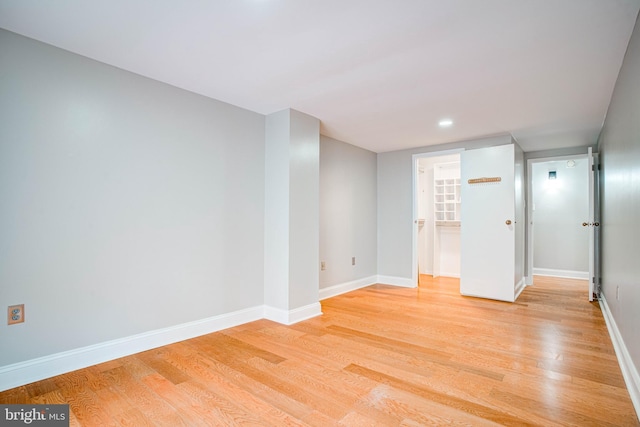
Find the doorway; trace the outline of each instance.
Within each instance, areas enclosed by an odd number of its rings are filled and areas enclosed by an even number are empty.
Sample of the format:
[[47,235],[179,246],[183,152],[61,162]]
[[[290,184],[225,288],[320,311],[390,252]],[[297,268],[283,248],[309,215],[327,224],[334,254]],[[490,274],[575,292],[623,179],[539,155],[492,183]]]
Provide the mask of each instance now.
[[[459,178],[444,176],[444,186],[450,185],[453,189],[444,191],[444,196],[453,196],[453,200],[445,197],[444,203],[452,203],[451,207],[447,206],[440,212],[459,229],[459,253],[457,263],[459,267],[460,291],[463,295],[514,302],[524,287],[525,258],[524,189],[524,165],[523,152],[513,139],[509,138],[510,142],[467,150],[461,149],[455,151],[413,155],[413,213],[414,217],[413,237],[412,278],[414,286],[419,286],[418,276],[419,228],[423,229],[427,244],[435,241],[435,231],[429,235],[430,219],[420,217],[418,195],[421,157],[434,157],[459,154]],[[443,253],[434,249],[432,272],[437,274],[434,268],[443,267],[435,258]],[[434,224],[437,198],[430,202],[426,197],[427,205],[434,204]],[[460,187],[460,199],[456,198],[456,186]],[[423,174],[429,177],[427,169],[423,168]],[[460,209],[459,217],[455,209]]]
[[[600,292],[599,267],[599,230],[600,226],[599,205],[599,164],[598,154],[593,152],[590,146],[586,155],[570,156],[542,159],[528,159],[528,207],[527,248],[528,252],[527,261],[527,284],[533,284],[533,273],[545,274],[545,271],[533,270],[540,267],[536,258],[536,251],[541,252],[540,245],[535,245],[537,221],[534,206],[538,212],[537,219],[541,218],[539,206],[534,203],[533,196],[536,190],[533,184],[533,170],[534,164],[555,161],[566,162],[567,169],[574,169],[580,160],[584,163],[587,169],[583,169],[582,178],[578,175],[578,184],[569,185],[569,181],[564,185],[560,182],[550,185],[555,186],[554,191],[561,195],[573,189],[580,193],[575,200],[581,200],[586,192],[587,203],[586,216],[582,210],[581,218],[574,216],[569,226],[562,230],[558,230],[557,242],[570,243],[568,230],[575,232],[575,227],[581,227],[581,237],[578,242],[587,240],[586,245],[565,247],[563,258],[566,262],[566,255],[572,254],[583,259],[586,246],[588,272],[586,277],[588,300],[593,301],[597,299]],[[584,277],[584,273],[579,270],[565,270],[561,268],[551,272],[554,277]],[[558,169],[554,170],[547,168],[547,180],[559,180]],[[572,209],[571,205],[561,212]],[[587,189],[583,191],[585,181]],[[538,186],[543,188],[543,183]]]
[[414,222],[416,227],[414,231],[414,252],[418,255],[414,261],[414,283],[420,284],[420,275],[430,275],[434,277],[460,277],[460,208],[461,204],[460,191],[460,149],[453,152],[442,152],[430,154],[414,155]]
[[560,277],[588,280],[589,276],[589,229],[581,224],[587,223],[589,216],[589,203],[588,160],[587,156],[576,156],[574,157],[535,162],[530,165],[531,189],[531,218],[530,222],[532,242],[531,270],[533,275]]

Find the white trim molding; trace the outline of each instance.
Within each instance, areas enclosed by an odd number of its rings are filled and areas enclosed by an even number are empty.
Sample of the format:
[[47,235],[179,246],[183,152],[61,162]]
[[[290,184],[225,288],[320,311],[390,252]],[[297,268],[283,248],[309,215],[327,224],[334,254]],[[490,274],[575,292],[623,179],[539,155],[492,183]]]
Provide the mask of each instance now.
[[413,288],[417,287],[417,283],[414,283],[411,278],[407,278],[391,276],[379,275],[377,277],[377,283],[397,286],[402,287]]
[[583,271],[563,270],[555,269],[537,268],[533,267],[533,275],[547,276],[567,278],[580,279],[589,280],[589,271]]
[[318,302],[291,310],[284,310],[269,306],[264,306],[263,311],[263,318],[274,321],[286,325],[290,325],[305,320],[322,315],[321,304]]
[[84,347],[0,367],[0,391],[6,390],[72,371],[166,345],[236,326],[263,318],[263,305],[169,327],[143,333]]
[[603,294],[602,294],[599,302],[615,351],[630,397],[634,406],[637,415],[640,420],[640,377],[623,340],[619,330]]
[[166,345],[240,325],[265,318],[271,320],[288,325],[321,315],[321,306],[319,302],[288,311],[280,310],[263,305],[186,323],[143,333],[84,347],[0,367],[0,391],[6,390],[76,370]]
[[441,277],[460,278],[460,272],[452,272],[440,271],[440,275],[435,277]]
[[515,288],[515,294],[514,301],[516,301],[525,288],[526,286],[526,278],[523,277],[516,285]]
[[364,278],[339,284],[325,288],[320,289],[319,294],[319,299],[322,300],[346,293],[352,291],[372,285],[378,283],[378,276],[370,276]]

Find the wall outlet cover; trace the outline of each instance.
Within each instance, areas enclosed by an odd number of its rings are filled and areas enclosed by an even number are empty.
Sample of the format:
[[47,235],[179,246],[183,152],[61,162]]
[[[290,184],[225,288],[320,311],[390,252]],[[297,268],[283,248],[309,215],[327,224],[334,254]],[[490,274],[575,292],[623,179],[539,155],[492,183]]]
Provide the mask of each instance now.
[[24,303],[19,305],[13,305],[8,307],[8,325],[18,324],[19,323],[23,323],[25,318],[24,311]]

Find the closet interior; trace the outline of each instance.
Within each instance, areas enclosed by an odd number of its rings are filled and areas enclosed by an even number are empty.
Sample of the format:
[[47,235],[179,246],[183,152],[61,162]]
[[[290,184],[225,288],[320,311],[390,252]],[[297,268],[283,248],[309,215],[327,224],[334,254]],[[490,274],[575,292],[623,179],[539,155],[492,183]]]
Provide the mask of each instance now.
[[418,274],[426,274],[435,276],[460,277],[460,210],[462,201],[460,194],[460,158],[458,154],[444,156],[418,158],[418,190],[417,194],[418,218]]

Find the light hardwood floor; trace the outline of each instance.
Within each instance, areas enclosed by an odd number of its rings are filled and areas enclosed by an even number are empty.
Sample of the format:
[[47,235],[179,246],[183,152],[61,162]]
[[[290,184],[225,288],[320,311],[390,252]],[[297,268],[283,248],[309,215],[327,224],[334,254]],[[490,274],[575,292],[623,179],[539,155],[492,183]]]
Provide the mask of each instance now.
[[640,426],[626,389],[598,303],[588,303],[585,281],[537,277],[514,304],[459,296],[457,279],[422,277],[419,289],[409,289],[376,285],[322,301],[324,315],[289,327],[263,320],[98,365],[0,393],[0,403],[70,403],[71,425],[94,426],[307,425],[322,426],[515,425]]

